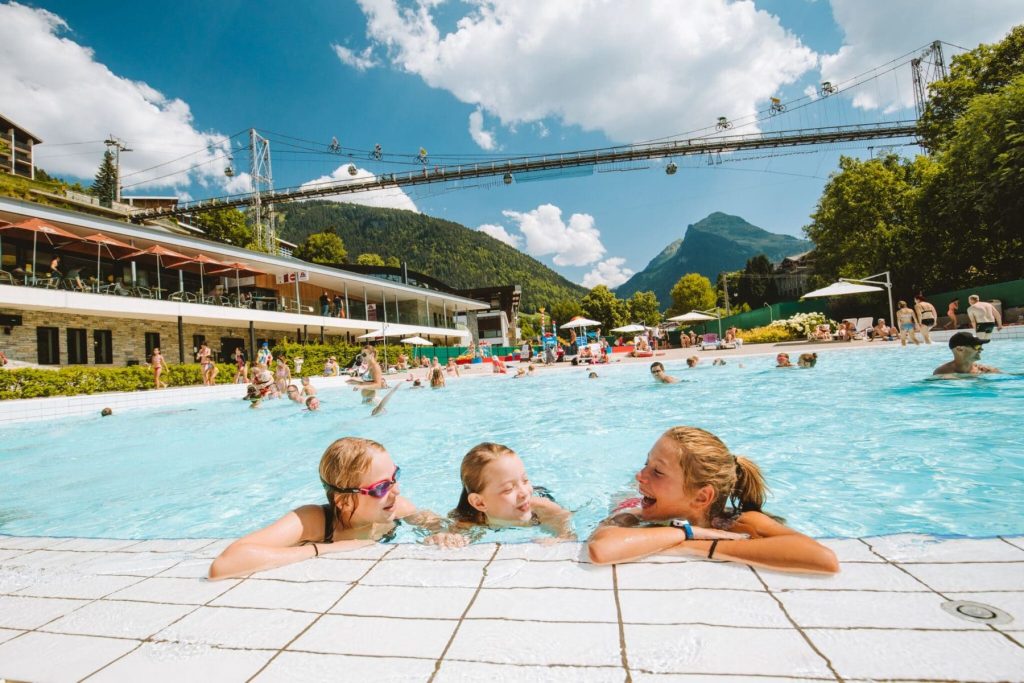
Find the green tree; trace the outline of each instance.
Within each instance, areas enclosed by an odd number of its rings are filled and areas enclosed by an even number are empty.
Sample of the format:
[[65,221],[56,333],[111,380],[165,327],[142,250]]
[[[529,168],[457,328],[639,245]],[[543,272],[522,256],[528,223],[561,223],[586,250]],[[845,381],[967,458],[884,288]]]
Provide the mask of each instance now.
[[235,208],[224,208],[201,214],[201,224],[208,238],[216,241],[246,247],[253,242],[253,233],[245,218],[245,214]]
[[114,155],[109,149],[104,152],[103,158],[90,188],[90,193],[97,197],[103,205],[109,206],[113,201],[116,195],[117,187],[117,171],[114,162]]
[[[597,285],[581,299],[580,305],[586,317],[600,322],[605,330],[625,324],[626,310],[625,302],[619,299],[604,285]],[[564,321],[558,321],[560,325]]]
[[924,193],[919,203],[922,227],[920,242],[927,245],[934,258],[921,276],[923,286],[967,286],[1016,279],[1024,272],[1024,77],[1022,73],[999,91],[974,97],[952,127],[954,132],[939,155],[937,171],[926,177]]
[[998,44],[982,44],[973,50],[956,56],[952,59],[947,78],[934,82],[929,86],[930,96],[923,115],[919,123],[919,132],[926,147],[933,150],[942,149],[958,132],[953,124],[966,113],[972,100],[977,96],[996,93],[1024,72],[1024,25],[1018,25]]
[[921,241],[918,220],[918,200],[925,178],[934,172],[934,162],[924,155],[912,161],[890,155],[883,158],[863,161],[845,156],[840,158],[840,171],[830,177],[805,233],[816,243],[815,273],[828,282],[840,277],[856,278],[891,270],[896,291],[904,291],[919,286],[921,269],[934,267],[934,260],[944,258]]
[[385,261],[385,265],[388,267],[401,268],[401,262],[398,257],[394,256],[389,256]]
[[698,273],[690,273],[681,277],[673,287],[671,293],[673,302],[668,311],[669,317],[695,310],[708,310],[716,305],[717,295],[708,278]]
[[357,258],[356,262],[358,265],[379,266],[385,266],[385,261],[381,256],[375,253],[362,253]]
[[325,264],[335,264],[344,263],[347,257],[347,253],[342,240],[339,236],[329,231],[310,234],[295,250],[293,255],[297,258],[314,263]]
[[[738,279],[736,292],[738,303],[746,303],[753,307],[760,307],[767,303],[774,303],[778,301],[778,290],[773,276],[774,267],[770,260],[762,254],[747,260],[745,267]],[[730,280],[730,290],[733,291],[731,287],[734,281]]]
[[560,323],[567,322],[576,316],[583,314],[583,309],[577,299],[563,299],[553,303],[550,307],[550,316]]
[[637,291],[625,302],[627,313],[627,318],[632,322],[642,322],[648,325],[656,325],[661,322],[662,318],[659,302],[653,291]]

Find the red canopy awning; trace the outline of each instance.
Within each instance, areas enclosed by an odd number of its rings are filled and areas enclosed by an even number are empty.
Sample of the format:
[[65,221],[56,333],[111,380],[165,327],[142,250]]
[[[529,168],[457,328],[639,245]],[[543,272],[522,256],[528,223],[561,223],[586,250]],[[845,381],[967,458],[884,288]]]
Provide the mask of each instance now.
[[54,238],[71,239],[79,239],[77,236],[61,228],[36,218],[30,218],[23,221],[4,225],[0,225],[0,230],[9,231],[23,231],[29,234],[44,235],[52,245]]

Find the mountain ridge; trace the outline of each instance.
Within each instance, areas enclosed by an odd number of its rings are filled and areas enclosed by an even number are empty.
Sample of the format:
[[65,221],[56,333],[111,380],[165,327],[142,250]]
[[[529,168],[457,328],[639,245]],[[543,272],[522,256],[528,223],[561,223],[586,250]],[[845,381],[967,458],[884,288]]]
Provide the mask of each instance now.
[[683,237],[672,242],[654,257],[645,268],[614,290],[618,297],[627,298],[637,291],[653,291],[664,309],[671,303],[671,289],[681,276],[692,272],[699,273],[714,281],[720,272],[741,270],[748,259],[763,253],[774,261],[812,249],[814,243],[788,235],[771,233],[739,217],[719,212],[713,212],[703,219],[687,226]]

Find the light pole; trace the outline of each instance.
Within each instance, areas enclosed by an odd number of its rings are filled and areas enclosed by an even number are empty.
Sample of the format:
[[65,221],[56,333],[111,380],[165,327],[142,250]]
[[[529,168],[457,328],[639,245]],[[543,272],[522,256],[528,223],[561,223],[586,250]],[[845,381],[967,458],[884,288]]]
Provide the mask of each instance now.
[[765,301],[764,306],[765,308],[766,306],[769,310],[770,318],[770,322],[774,322],[773,313],[773,309],[771,305],[766,302]]

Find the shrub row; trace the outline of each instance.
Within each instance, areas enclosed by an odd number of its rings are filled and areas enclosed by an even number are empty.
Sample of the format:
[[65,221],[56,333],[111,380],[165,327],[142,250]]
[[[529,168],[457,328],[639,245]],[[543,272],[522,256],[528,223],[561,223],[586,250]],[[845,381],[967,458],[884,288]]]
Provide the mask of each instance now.
[[744,344],[775,343],[799,339],[803,337],[794,331],[784,327],[772,326],[764,326],[742,331],[739,335],[742,339]]
[[[29,368],[0,370],[0,400],[22,398],[92,394],[106,392],[135,391],[153,388],[153,371],[147,366],[104,368],[89,366],[72,366],[54,370]],[[202,385],[200,366],[196,364],[173,365],[169,363],[162,375],[162,380],[170,386]],[[217,384],[232,383],[235,373],[235,366],[226,364],[218,364]]]

